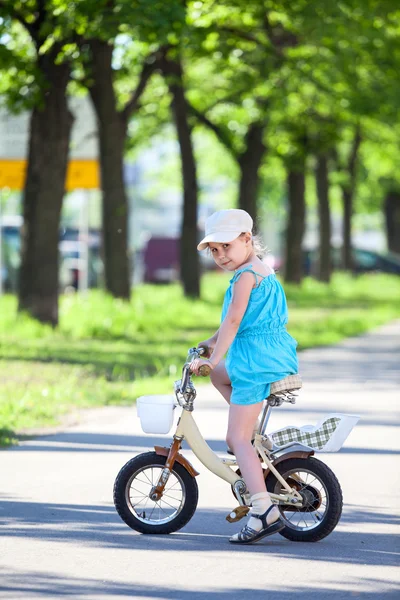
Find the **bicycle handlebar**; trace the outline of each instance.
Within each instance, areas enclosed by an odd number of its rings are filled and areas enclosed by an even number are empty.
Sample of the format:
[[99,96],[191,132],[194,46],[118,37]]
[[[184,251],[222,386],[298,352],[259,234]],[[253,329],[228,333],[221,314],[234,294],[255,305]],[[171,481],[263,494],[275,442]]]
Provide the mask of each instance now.
[[200,376],[205,377],[209,376],[211,372],[211,367],[208,365],[201,365],[198,372]]
[[[209,376],[211,372],[211,367],[208,365],[201,365],[201,366],[198,371],[200,376],[205,377]],[[198,348],[198,351],[199,355],[202,355],[207,358],[210,356],[210,349],[206,346],[203,345]]]
[[[190,364],[195,358],[199,358],[202,356],[207,356],[209,353],[209,348],[205,346],[202,346],[198,348],[190,348],[188,355],[187,360],[183,368],[180,388],[182,393],[187,387],[190,375]],[[209,376],[211,369],[208,365],[202,365],[199,370],[199,375],[203,377]]]

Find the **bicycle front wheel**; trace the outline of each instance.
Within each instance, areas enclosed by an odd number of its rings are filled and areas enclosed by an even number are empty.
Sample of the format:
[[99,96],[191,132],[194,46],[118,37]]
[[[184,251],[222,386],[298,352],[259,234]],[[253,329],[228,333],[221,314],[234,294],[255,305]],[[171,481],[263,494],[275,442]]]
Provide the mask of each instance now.
[[117,511],[122,520],[130,527],[139,532],[147,534],[167,534],[177,531],[187,524],[192,517],[196,509],[198,500],[198,489],[196,480],[181,464],[175,463],[165,487],[162,497],[156,501],[150,499],[150,491],[157,483],[166,462],[166,457],[158,455],[154,452],[147,452],[132,459],[125,464],[117,476],[114,486],[114,503]]

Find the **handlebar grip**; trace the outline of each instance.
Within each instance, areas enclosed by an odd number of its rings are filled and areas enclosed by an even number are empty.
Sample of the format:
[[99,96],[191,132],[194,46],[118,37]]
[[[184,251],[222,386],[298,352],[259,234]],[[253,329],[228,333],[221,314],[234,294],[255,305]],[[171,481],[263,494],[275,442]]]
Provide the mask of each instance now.
[[207,365],[201,365],[198,372],[200,376],[205,377],[209,376],[211,372],[211,367]]
[[199,350],[203,350],[204,351],[199,353],[206,358],[209,358],[211,353],[210,349],[208,346],[202,345],[200,347],[199,345]]

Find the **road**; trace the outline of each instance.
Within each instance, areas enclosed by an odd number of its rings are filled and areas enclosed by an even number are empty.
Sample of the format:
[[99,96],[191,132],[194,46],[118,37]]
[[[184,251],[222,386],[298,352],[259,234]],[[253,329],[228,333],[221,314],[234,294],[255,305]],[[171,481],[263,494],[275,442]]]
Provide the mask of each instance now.
[[[339,453],[319,455],[335,472],[342,486],[344,498],[343,516],[335,531],[323,541],[313,544],[290,542],[277,534],[252,546],[234,547],[226,540],[241,524],[228,524],[225,515],[236,505],[228,485],[206,471],[187,449],[183,452],[200,472],[198,479],[200,494],[198,509],[190,523],[178,533],[167,536],[144,536],[130,530],[118,517],[112,503],[113,481],[121,466],[134,455],[169,440],[168,436],[147,436],[141,432],[135,408],[105,408],[85,413],[80,423],[60,433],[29,440],[0,453],[1,492],[0,497],[0,599],[16,599],[72,597],[87,600],[128,598],[186,600],[273,598],[277,600],[305,600],[362,598],[387,599],[400,597],[399,564],[399,441],[400,321],[364,336],[349,339],[334,347],[309,350],[300,354],[300,370],[305,384],[296,405],[274,409],[270,424],[274,429],[284,425],[314,423],[328,412],[360,413],[361,419]],[[195,418],[213,450],[224,453],[227,407],[210,385],[199,386]]]

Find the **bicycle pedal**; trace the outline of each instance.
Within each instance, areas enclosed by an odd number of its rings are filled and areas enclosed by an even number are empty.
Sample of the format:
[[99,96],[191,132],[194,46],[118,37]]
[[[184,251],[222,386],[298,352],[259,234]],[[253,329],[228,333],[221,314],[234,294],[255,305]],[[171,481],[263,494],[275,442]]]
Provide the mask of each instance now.
[[231,523],[237,522],[247,515],[250,509],[248,506],[237,506],[226,518],[226,520]]

